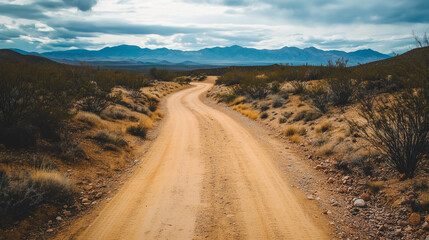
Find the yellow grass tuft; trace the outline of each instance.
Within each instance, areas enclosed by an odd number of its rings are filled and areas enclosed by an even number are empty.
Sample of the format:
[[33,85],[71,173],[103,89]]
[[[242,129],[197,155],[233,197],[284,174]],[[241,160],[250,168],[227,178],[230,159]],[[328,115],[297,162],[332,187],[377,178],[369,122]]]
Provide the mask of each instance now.
[[152,113],[151,117],[152,121],[155,121],[161,119],[163,116],[163,112],[161,110],[157,109],[156,111]]
[[294,143],[298,143],[300,142],[300,138],[298,134],[293,134],[295,135],[288,136],[289,141],[293,142]]
[[285,129],[284,134],[286,136],[291,136],[295,135],[298,131],[296,127],[294,126],[289,126]]
[[[140,118],[138,125],[143,127],[147,129],[149,129],[153,128],[153,119],[148,117],[149,116],[143,115],[144,116]],[[155,114],[156,113],[152,114],[155,115]]]
[[315,131],[318,133],[322,133],[328,131],[332,126],[330,122],[326,121],[327,122],[324,122],[320,125],[315,128]]
[[228,106],[232,106],[243,102],[246,98],[247,97],[241,96],[237,97],[233,100],[233,101],[228,104]]
[[91,126],[96,126],[100,125],[101,121],[101,118],[97,115],[93,113],[88,112],[84,112],[80,111],[76,116],[76,119],[82,122],[86,123]]
[[334,146],[330,144],[329,144],[322,146],[319,151],[320,154],[326,156],[332,155],[334,152],[333,150]]
[[31,180],[40,188],[41,188],[45,189],[49,191],[55,191],[55,190],[67,192],[72,192],[74,187],[74,185],[72,181],[59,173],[55,171],[54,171],[37,170],[33,172],[31,176]]

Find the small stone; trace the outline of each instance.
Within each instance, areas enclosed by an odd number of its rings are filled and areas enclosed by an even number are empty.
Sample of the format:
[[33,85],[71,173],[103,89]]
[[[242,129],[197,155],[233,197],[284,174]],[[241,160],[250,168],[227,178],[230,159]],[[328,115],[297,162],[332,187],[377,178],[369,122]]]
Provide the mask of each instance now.
[[52,233],[53,231],[53,229],[47,229],[46,232],[48,233]]
[[233,214],[227,214],[227,217],[233,217],[235,215]]
[[83,198],[82,201],[82,203],[89,203],[89,199],[87,198]]
[[331,177],[329,177],[327,181],[327,183],[333,183],[334,181],[335,180]]
[[429,223],[428,222],[424,222],[422,225],[422,229],[429,231]]
[[399,235],[403,232],[402,231],[401,229],[395,229],[394,234],[398,236]]
[[405,231],[410,232],[414,231],[412,230],[414,229],[410,226],[406,228],[405,227]]
[[314,168],[317,170],[323,170],[327,168],[327,166],[319,165],[318,165]]
[[63,220],[61,216],[57,216],[56,219],[58,221],[62,221]]
[[102,194],[102,192],[98,192],[95,197],[97,198],[101,198]]
[[71,212],[66,210],[62,212],[64,213],[63,214],[66,216],[71,216]]
[[68,208],[68,205],[64,205],[63,208],[66,209]]
[[370,199],[370,195],[367,193],[362,193],[360,196],[360,198],[364,200],[365,201],[369,201]]
[[308,195],[307,198],[309,200],[314,200],[315,199],[313,195]]
[[398,225],[403,227],[409,224],[408,223],[407,221],[399,220],[398,223]]
[[362,199],[358,199],[354,201],[353,205],[356,207],[365,207],[366,205],[365,201]]
[[378,229],[380,231],[384,231],[388,228],[384,225],[381,225]]
[[421,220],[421,218],[420,214],[416,213],[412,213],[409,218],[408,221],[410,225],[415,226],[419,224]]

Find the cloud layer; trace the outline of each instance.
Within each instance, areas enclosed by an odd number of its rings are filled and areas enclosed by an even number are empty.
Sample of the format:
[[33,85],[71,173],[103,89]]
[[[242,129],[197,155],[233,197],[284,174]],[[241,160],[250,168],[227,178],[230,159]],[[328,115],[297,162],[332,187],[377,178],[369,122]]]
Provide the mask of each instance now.
[[208,47],[239,45],[249,47],[272,49],[285,46],[306,47],[314,46],[325,50],[334,49],[350,51],[369,48],[386,53],[393,51],[402,52],[410,49],[413,44],[412,31],[421,34],[429,28],[429,2],[421,0],[398,0],[394,1],[376,0],[352,0],[346,1],[306,0],[159,0],[155,1],[123,0],[8,0],[0,4],[0,48],[21,48],[28,51],[45,51],[84,48],[94,49],[121,44],[131,44],[151,48],[166,47],[175,49],[192,50]]

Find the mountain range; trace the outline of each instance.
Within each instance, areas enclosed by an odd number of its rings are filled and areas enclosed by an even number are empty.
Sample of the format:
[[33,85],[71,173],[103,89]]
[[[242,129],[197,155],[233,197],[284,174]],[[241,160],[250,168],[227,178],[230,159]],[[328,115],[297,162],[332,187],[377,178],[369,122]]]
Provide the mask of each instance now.
[[84,62],[95,65],[122,65],[126,66],[163,65],[182,65],[186,66],[211,65],[223,66],[226,65],[253,65],[288,64],[301,65],[306,64],[317,65],[326,64],[328,60],[335,60],[339,58],[349,59],[349,65],[354,65],[366,63],[389,58],[390,56],[368,49],[351,52],[347,52],[334,50],[326,51],[312,47],[301,49],[294,47],[284,47],[280,49],[268,50],[270,49],[257,49],[238,46],[206,48],[195,51],[189,51],[175,50],[164,48],[152,49],[129,45],[120,45],[113,47],[108,47],[98,50],[90,50],[80,49],[61,51],[44,52],[44,53],[27,52],[17,49],[10,49],[23,54],[28,55],[28,54],[45,57],[58,62],[73,64],[73,63]]

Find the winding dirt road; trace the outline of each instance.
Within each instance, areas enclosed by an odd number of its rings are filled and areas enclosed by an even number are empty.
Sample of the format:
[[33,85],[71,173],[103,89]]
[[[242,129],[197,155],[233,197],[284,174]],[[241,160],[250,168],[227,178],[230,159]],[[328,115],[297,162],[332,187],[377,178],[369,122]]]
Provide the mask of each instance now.
[[269,149],[250,133],[247,127],[225,113],[201,102],[200,96],[212,86],[207,83],[195,83],[193,87],[173,94],[167,98],[167,118],[158,137],[134,174],[111,201],[107,203],[89,227],[80,233],[77,239],[261,239],[329,239],[328,234],[306,209],[304,198],[299,198],[289,186],[284,175],[274,164]]

